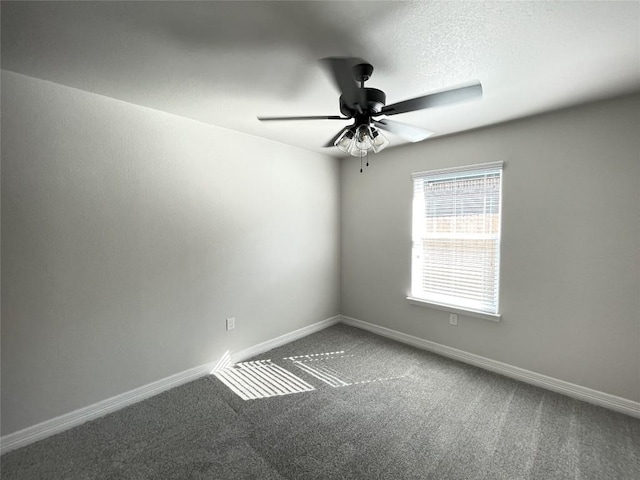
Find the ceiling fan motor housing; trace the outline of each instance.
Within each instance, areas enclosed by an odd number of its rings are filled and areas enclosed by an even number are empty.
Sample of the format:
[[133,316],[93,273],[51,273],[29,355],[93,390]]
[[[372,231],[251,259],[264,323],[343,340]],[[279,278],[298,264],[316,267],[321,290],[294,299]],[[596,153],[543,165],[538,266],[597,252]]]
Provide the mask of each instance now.
[[[386,96],[384,92],[378,89],[372,88],[363,88],[366,98],[365,105],[361,106],[363,113],[369,114],[378,113],[382,107],[386,104]],[[343,115],[352,118],[356,116],[358,112],[346,104],[342,96],[340,96],[340,110]]]
[[[360,58],[348,57],[329,57],[321,59],[322,64],[326,67],[341,95],[339,99],[339,109],[343,116],[331,115],[317,116],[257,117],[260,121],[271,120],[353,120],[352,124],[345,127],[326,144],[327,148],[335,145],[346,153],[352,154],[352,141],[358,132],[369,137],[376,153],[385,147],[389,142],[377,130],[385,130],[413,142],[421,141],[434,133],[420,127],[405,124],[391,120],[377,119],[377,117],[401,114],[443,105],[462,102],[482,97],[482,86],[480,82],[433,93],[386,105],[386,94],[378,89],[365,87],[364,83],[369,80],[373,72],[373,66]],[[356,150],[362,152],[361,144]]]

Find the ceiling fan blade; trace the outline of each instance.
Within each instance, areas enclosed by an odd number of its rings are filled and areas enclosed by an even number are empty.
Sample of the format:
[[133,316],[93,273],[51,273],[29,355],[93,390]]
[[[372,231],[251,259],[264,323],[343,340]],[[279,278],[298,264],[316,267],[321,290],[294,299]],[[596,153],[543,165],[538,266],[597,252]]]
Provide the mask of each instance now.
[[350,126],[345,127],[338,132],[334,137],[325,144],[322,146],[325,148],[333,147],[335,143],[335,142],[342,134],[344,132],[350,128],[352,127],[352,125],[348,125]]
[[361,111],[366,104],[365,92],[357,84],[353,76],[352,67],[359,63],[363,63],[363,60],[357,58],[343,57],[330,57],[319,60],[325,65],[332,77],[346,104],[350,107],[356,110]]
[[346,117],[336,116],[292,116],[290,117],[257,117],[258,120],[263,121],[278,121],[301,120],[318,120],[322,119],[337,120],[350,120]]
[[418,97],[389,105],[382,108],[377,115],[393,115],[434,107],[467,101],[477,98],[482,97],[482,85],[479,83],[476,84]]
[[403,138],[411,142],[418,142],[423,140],[434,134],[434,132],[427,130],[423,128],[391,120],[384,119],[380,120],[373,120],[373,124],[380,129],[390,132]]

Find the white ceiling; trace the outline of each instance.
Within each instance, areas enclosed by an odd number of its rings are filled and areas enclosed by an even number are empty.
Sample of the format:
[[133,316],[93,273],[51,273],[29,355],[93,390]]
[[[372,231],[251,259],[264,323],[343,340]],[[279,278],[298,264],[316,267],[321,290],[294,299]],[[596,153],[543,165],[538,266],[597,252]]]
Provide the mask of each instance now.
[[[260,123],[256,115],[338,115],[338,93],[317,60],[327,56],[358,56],[373,64],[376,69],[367,85],[386,91],[388,104],[473,80],[481,80],[485,94],[480,101],[393,116],[394,120],[418,125],[442,135],[640,90],[640,2],[569,2],[396,2],[305,1],[291,2],[1,2],[2,68],[129,102],[308,149],[339,156],[338,149],[320,147],[346,124],[338,120]],[[387,135],[394,146],[403,143],[397,136]]]

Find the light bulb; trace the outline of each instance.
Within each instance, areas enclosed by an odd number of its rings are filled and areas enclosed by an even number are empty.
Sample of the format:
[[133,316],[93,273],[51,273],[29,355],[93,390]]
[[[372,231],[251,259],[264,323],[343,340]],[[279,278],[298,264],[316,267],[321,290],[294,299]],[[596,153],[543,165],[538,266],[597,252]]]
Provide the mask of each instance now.
[[359,150],[363,150],[367,151],[372,148],[373,142],[373,135],[369,126],[367,125],[360,125],[356,131],[355,137],[355,141]]
[[376,154],[378,153],[388,146],[390,142],[381,134],[379,130],[374,127],[372,129],[373,141],[372,148]]
[[351,155],[355,157],[365,157],[368,153],[367,149],[363,149],[359,148],[358,144],[359,143],[354,140],[351,145],[348,152]]
[[354,133],[349,129],[343,132],[334,143],[335,146],[345,153],[350,153],[350,149],[353,143]]

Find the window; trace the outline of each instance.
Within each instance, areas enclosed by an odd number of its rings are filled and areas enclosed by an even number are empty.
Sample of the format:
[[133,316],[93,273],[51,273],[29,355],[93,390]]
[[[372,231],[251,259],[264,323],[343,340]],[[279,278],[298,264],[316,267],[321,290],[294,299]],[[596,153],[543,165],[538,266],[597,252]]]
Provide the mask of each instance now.
[[498,317],[501,210],[501,184],[502,162],[441,170],[416,173],[412,175],[414,184],[413,211],[412,291],[410,299],[446,307]]

